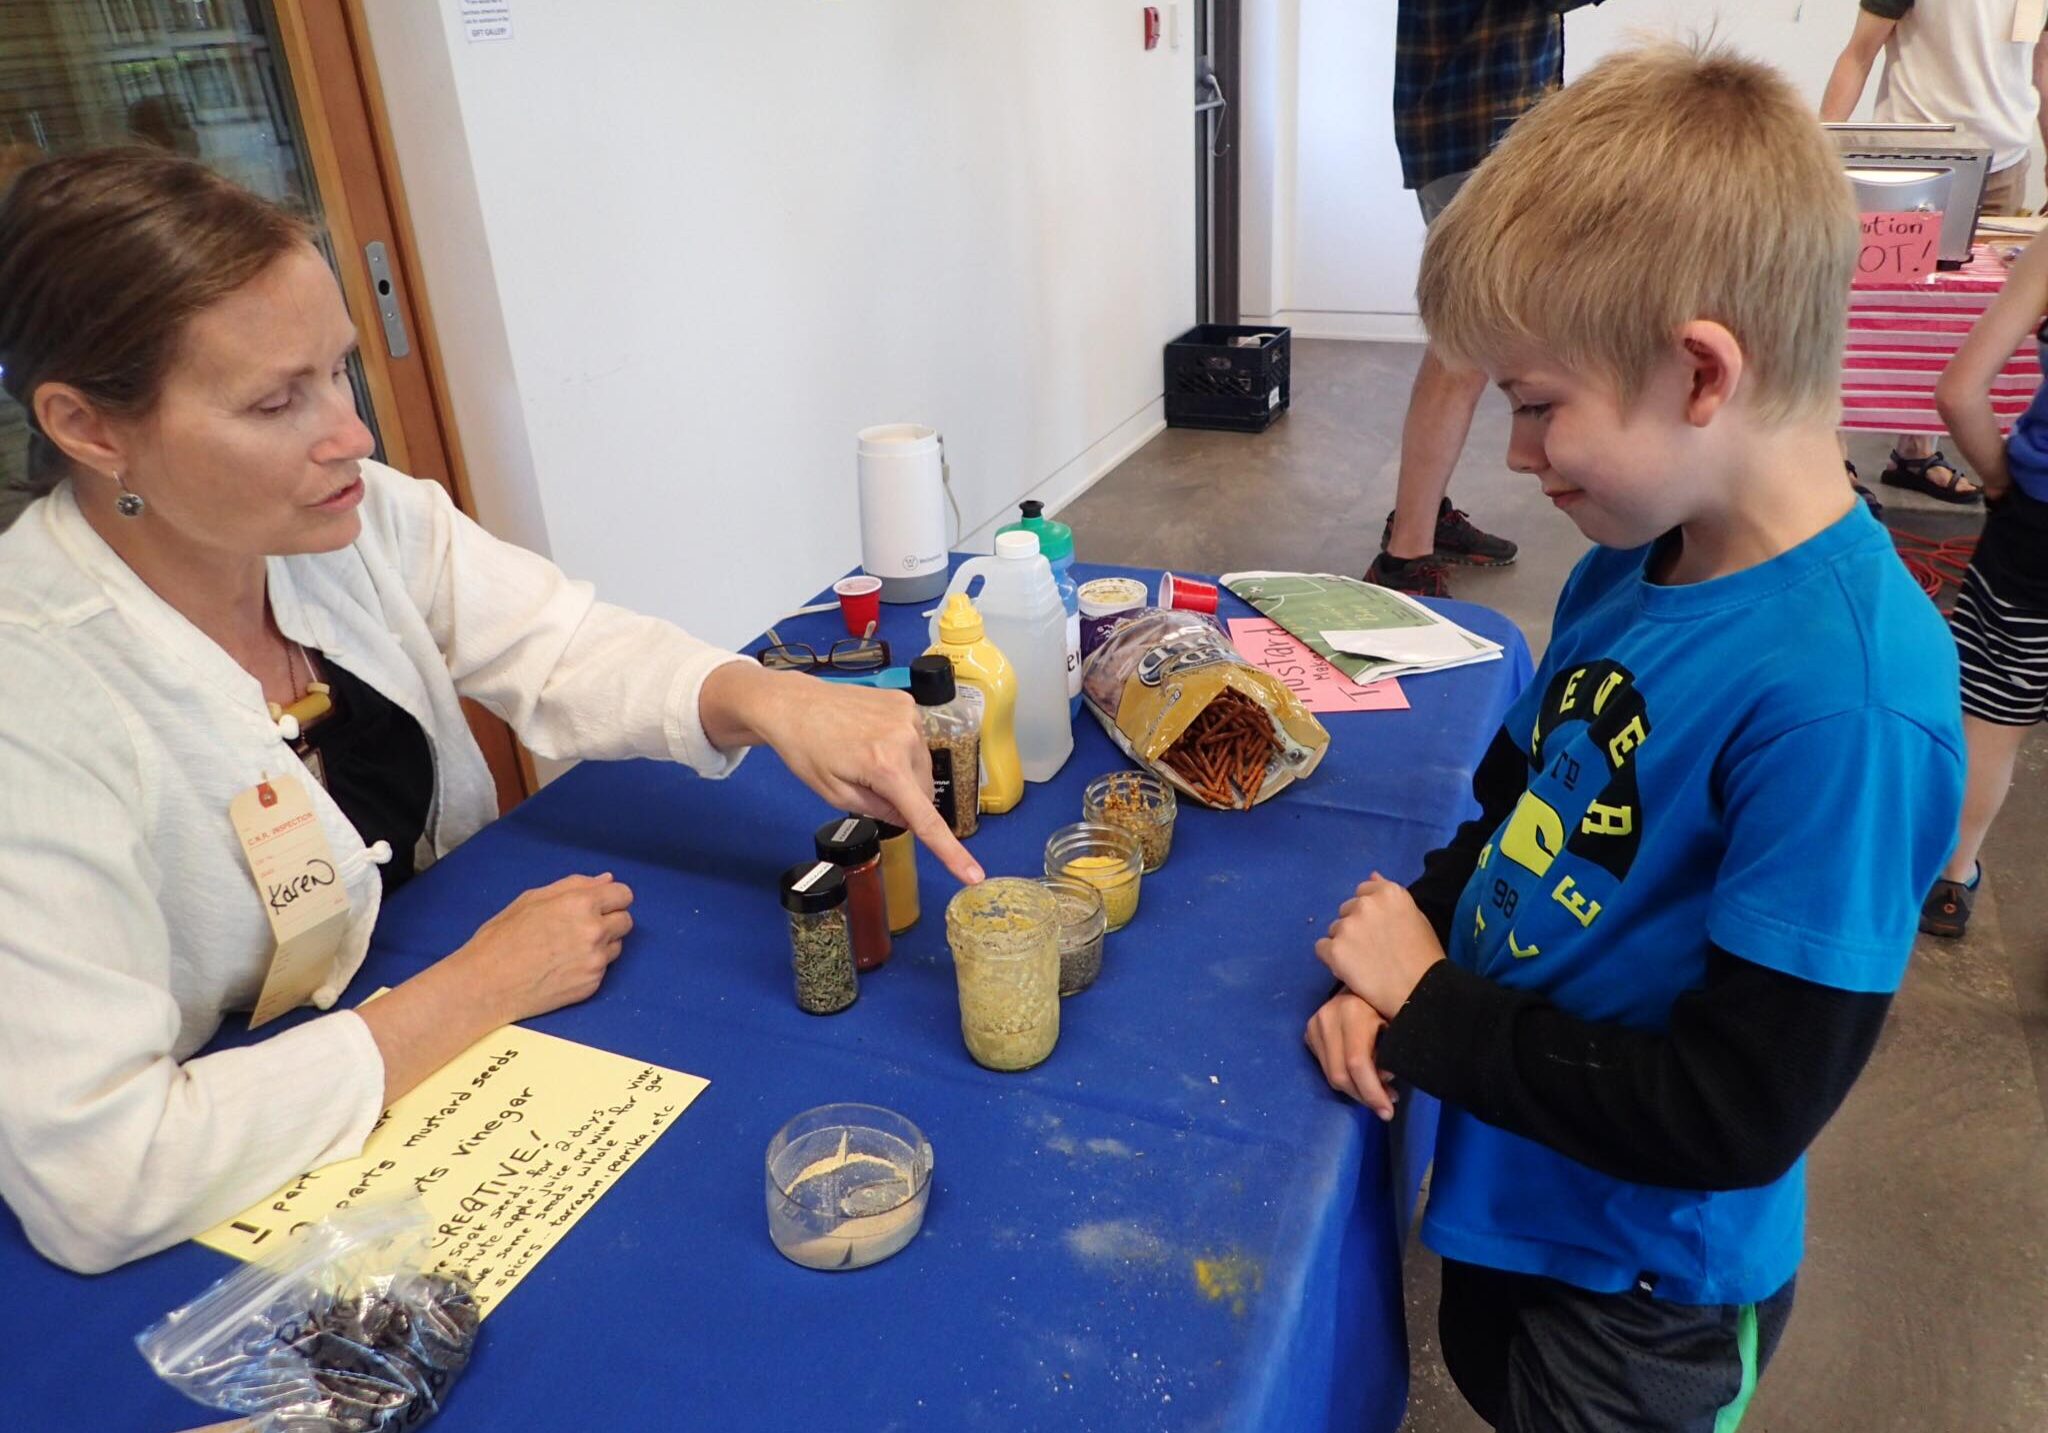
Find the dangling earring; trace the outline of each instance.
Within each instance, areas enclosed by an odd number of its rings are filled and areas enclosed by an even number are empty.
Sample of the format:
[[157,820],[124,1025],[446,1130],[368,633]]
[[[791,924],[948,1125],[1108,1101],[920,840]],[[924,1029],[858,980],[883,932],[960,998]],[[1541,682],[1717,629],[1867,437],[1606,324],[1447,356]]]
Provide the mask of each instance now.
[[116,501],[116,511],[125,518],[133,519],[143,515],[147,504],[141,496],[129,490],[121,474],[117,472],[113,477],[122,490]]

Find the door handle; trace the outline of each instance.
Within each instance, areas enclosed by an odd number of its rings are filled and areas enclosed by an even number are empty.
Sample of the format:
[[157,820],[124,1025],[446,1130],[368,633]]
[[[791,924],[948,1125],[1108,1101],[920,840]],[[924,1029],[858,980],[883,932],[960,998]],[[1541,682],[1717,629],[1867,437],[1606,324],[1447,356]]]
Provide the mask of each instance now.
[[411,356],[411,348],[386,245],[379,240],[365,245],[365,256],[372,282],[373,291],[384,333],[389,356],[395,360]]
[[1227,146],[1219,147],[1228,101],[1209,58],[1205,55],[1201,60],[1196,79],[1196,95],[1195,114],[1210,114],[1211,136],[1209,151],[1212,158],[1222,158],[1227,152]]

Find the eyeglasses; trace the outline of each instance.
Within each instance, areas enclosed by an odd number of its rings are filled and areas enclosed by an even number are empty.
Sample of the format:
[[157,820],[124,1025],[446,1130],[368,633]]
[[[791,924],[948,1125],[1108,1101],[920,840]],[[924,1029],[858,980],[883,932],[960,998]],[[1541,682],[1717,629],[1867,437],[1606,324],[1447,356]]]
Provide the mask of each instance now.
[[849,637],[838,640],[822,655],[807,643],[784,643],[772,626],[766,633],[771,644],[756,655],[760,663],[771,670],[802,671],[825,669],[847,672],[873,672],[889,666],[891,660],[890,645],[884,640],[872,637],[857,638]]

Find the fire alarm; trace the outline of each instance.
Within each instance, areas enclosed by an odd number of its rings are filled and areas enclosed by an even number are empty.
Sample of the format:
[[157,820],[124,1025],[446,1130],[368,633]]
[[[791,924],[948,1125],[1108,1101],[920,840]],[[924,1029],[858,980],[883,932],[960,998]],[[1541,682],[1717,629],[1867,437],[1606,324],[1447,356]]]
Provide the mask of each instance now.
[[1160,12],[1158,6],[1145,6],[1144,11],[1144,48],[1148,51],[1156,49],[1160,41],[1161,27]]

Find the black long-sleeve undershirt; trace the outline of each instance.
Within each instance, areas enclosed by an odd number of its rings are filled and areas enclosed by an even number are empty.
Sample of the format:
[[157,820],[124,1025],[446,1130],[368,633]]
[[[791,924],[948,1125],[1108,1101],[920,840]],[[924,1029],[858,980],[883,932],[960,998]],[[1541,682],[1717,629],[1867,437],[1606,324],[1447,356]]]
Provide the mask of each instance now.
[[[1748,1187],[1773,1181],[1797,1160],[1839,1106],[1869,1057],[1889,1009],[1890,996],[1841,990],[1799,979],[1712,947],[1702,985],[1677,999],[1663,1033],[1577,1018],[1532,993],[1511,989],[1444,961],[1431,968],[1379,1039],[1378,1063],[1398,1076],[1504,1130],[1533,1139],[1600,1172],[1635,1183],[1704,1190]],[[1526,789],[1527,759],[1503,729],[1475,772],[1474,793],[1483,811],[1429,857],[1410,892],[1447,945],[1453,910],[1484,846]]]

